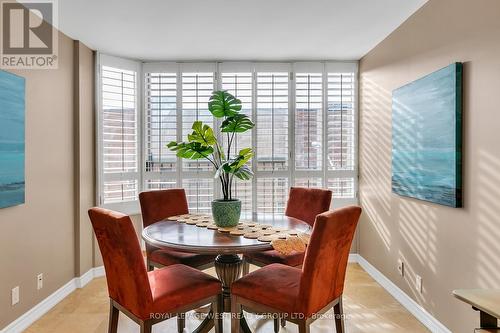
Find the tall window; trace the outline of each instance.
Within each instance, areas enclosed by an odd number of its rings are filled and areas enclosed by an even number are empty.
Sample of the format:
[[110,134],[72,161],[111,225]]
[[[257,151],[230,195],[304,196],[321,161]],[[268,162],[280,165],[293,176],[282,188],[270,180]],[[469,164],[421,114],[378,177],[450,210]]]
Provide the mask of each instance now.
[[175,154],[166,148],[168,142],[177,140],[177,73],[173,72],[152,72],[145,74],[144,121],[145,126],[144,177],[144,189],[149,190],[173,188],[177,187],[177,158]]
[[138,70],[135,64],[108,57],[102,57],[98,75],[99,79],[100,105],[98,138],[100,155],[99,162],[99,167],[101,171],[99,175],[99,202],[103,205],[132,202],[136,200],[140,189],[139,178],[139,153],[138,141],[139,137],[137,91]]
[[[283,215],[290,186],[327,187],[333,191],[333,206],[337,207],[356,202],[357,177],[356,152],[356,86],[357,64],[311,63],[304,64],[218,63],[191,64],[175,63],[158,63],[144,64],[134,69],[126,62],[100,61],[100,123],[99,132],[101,182],[100,194],[104,199],[103,204],[135,202],[140,191],[181,187],[186,190],[190,211],[209,212],[211,200],[220,196],[219,183],[214,179],[211,164],[203,160],[182,160],[166,148],[168,142],[185,140],[193,122],[199,120],[213,127],[219,126],[220,122],[212,117],[206,106],[213,90],[226,89],[242,101],[242,111],[256,123],[256,129],[240,135],[233,146],[232,155],[244,147],[252,147],[256,153],[250,162],[254,173],[253,181],[236,181],[235,196],[242,200],[242,218],[269,217]],[[223,148],[227,147],[224,134],[219,135]],[[108,177],[109,172],[116,175]]]
[[[221,87],[240,99],[242,103],[242,107],[241,112],[252,118],[253,102],[253,81],[252,72],[221,72]],[[241,181],[236,178],[235,190],[232,196],[239,198],[242,202],[242,214],[244,218],[251,218],[253,209],[252,182],[248,181]],[[233,143],[233,154],[246,147],[252,147],[252,134],[249,130],[248,132],[242,133],[235,137],[235,141]],[[223,144],[227,143],[223,136]]]
[[357,184],[356,179],[356,139],[355,135],[356,129],[355,104],[355,73],[341,72],[339,73],[328,73],[328,88],[327,129],[327,187],[333,191],[333,196],[339,200],[348,202],[355,194]]

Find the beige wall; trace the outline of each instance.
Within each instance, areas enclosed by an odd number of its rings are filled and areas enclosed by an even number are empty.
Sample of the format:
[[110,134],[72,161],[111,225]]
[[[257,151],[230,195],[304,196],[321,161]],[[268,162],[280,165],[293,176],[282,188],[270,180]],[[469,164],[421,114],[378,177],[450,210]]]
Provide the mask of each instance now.
[[[94,69],[90,62],[93,58],[89,49],[81,47],[81,60],[79,74],[75,72],[74,41],[60,33],[59,38],[59,68],[55,70],[27,70],[11,71],[26,79],[26,204],[0,210],[0,329],[5,326],[85,270],[92,267],[92,238],[86,222],[79,225],[80,230],[75,230],[76,225],[75,218],[89,201],[88,190],[93,192],[94,182],[90,167],[91,162],[93,167],[93,147],[88,138],[93,137],[92,132],[87,133],[84,140],[75,140],[75,125],[79,123],[86,132],[91,126],[89,113],[92,108],[91,93],[93,82],[90,82]],[[75,117],[74,88],[75,79],[80,75],[84,81],[81,86],[80,110],[86,114],[81,117]],[[11,289],[16,286],[20,286],[20,303],[11,307]],[[40,273],[44,273],[44,288],[38,291],[36,287],[36,276]],[[75,155],[77,151],[86,155],[84,164],[77,168]],[[78,243],[84,248],[80,257]],[[82,196],[76,196],[78,189],[81,189]],[[82,144],[81,149],[76,149],[80,141]],[[83,253],[90,247],[89,252]]]
[[89,208],[95,205],[95,147],[94,86],[95,82],[94,73],[94,52],[79,41],[74,41],[74,71],[75,75],[74,86],[74,109],[75,149],[75,200],[76,204],[75,211],[75,239],[76,245],[75,272],[78,277],[94,267],[94,240],[92,227],[87,212]]
[[[450,293],[457,288],[500,288],[500,220],[498,213],[500,206],[500,112],[500,0],[430,0],[427,4],[361,60],[360,66],[361,84],[360,141],[360,192],[364,213],[359,230],[359,253],[454,332],[472,332],[472,328],[477,326],[478,315],[468,306],[454,299]],[[391,91],[398,87],[456,61],[464,62],[464,209],[455,209],[398,196],[391,193]],[[415,273],[423,276],[423,294],[418,294],[414,288]],[[397,258],[405,260],[407,275],[403,278],[397,274]]]

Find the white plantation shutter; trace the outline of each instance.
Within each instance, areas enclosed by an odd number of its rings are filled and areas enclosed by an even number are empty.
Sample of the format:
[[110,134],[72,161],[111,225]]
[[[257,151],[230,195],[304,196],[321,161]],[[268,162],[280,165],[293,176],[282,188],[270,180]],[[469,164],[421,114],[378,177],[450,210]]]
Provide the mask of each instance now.
[[[192,125],[194,121],[201,121],[213,128],[217,125],[215,119],[208,109],[208,105],[209,99],[215,89],[215,66],[212,70],[210,65],[204,66],[188,65],[184,65],[182,69],[181,77],[182,81],[181,85],[182,99],[182,112],[181,116],[182,140],[187,142],[187,135],[192,132]],[[209,161],[202,159],[196,161],[183,159],[181,175],[182,181],[182,187],[186,190],[189,208],[191,211],[200,212],[209,212],[214,195],[214,172],[212,164]]]
[[144,155],[144,186],[145,190],[155,190],[173,188],[177,187],[177,177],[178,159],[174,153],[167,148],[167,144],[172,141],[177,141],[177,117],[178,113],[177,106],[177,73],[172,71],[158,72],[154,71],[150,72],[144,72],[144,78],[145,96],[144,100],[145,108],[145,118],[144,143],[145,150]]
[[[222,89],[226,90],[242,101],[242,107],[241,112],[252,118],[253,94],[253,74],[250,70],[245,72],[221,72],[221,83]],[[252,218],[253,205],[252,190],[252,181],[242,181],[236,178],[233,193],[233,197],[240,199],[242,203],[242,216],[245,218]],[[248,132],[236,134],[232,147],[232,154],[236,154],[243,148],[252,148],[252,131],[246,131]],[[224,135],[223,140],[224,146],[226,146],[226,137]]]
[[258,124],[256,128],[257,136],[256,150],[257,162],[257,171],[265,171],[288,170],[289,164],[289,72],[257,72],[257,113],[256,120]]
[[[214,90],[214,72],[182,72],[182,137],[184,141],[192,131],[192,124],[196,121],[200,121],[213,127],[214,123],[214,118],[208,109],[208,101]],[[204,160],[194,161],[185,159],[183,162],[183,170],[208,171],[212,170],[212,166],[209,161]]]
[[119,60],[111,57],[100,56],[98,61],[99,97],[98,111],[99,123],[98,131],[99,149],[98,162],[100,166],[98,191],[100,205],[108,205],[126,210],[129,205],[136,201],[140,187],[139,156],[139,137],[138,84],[139,69],[136,63]]
[[291,175],[291,145],[290,140],[292,127],[290,118],[291,114],[290,83],[290,66],[286,64],[269,65],[265,66],[257,66],[256,73],[256,148],[256,160],[254,164],[255,182],[256,211],[253,213],[259,218],[277,218],[283,215],[287,201]]
[[357,182],[356,121],[356,77],[357,73],[353,70],[348,70],[342,69],[337,71],[329,71],[327,74],[327,127],[326,140],[327,187],[333,191],[334,204],[336,201],[339,205],[355,203],[356,201]]
[[[253,147],[256,156],[250,161],[255,177],[250,181],[235,180],[233,196],[242,200],[242,218],[278,218],[284,214],[290,186],[327,187],[333,191],[333,207],[339,207],[357,202],[357,99],[357,64],[351,63],[157,63],[140,64],[101,55],[99,65],[99,155],[99,196],[101,204],[122,208],[126,212],[138,211],[137,194],[141,191],[181,187],[186,190],[190,210],[194,212],[210,212],[211,200],[221,197],[220,184],[213,178],[214,170],[207,160],[192,161],[179,158],[165,146],[171,141],[186,141],[194,120],[199,120],[215,128],[222,122],[213,118],[207,105],[212,92],[219,89],[227,90],[242,101],[242,113],[247,114],[257,124],[254,130],[238,135],[233,145],[232,155],[245,147]],[[222,134],[218,137],[226,148],[226,136]]]
[[322,149],[323,135],[322,131],[323,121],[322,114],[323,102],[323,92],[322,73],[297,73],[295,77],[296,78],[295,87],[295,170],[321,170],[323,161],[322,154]]

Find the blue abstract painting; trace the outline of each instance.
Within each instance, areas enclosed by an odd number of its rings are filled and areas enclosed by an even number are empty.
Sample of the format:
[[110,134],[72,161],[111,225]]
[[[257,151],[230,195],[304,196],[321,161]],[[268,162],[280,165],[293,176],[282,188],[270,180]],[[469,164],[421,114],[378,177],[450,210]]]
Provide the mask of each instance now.
[[453,207],[462,207],[462,67],[462,63],[455,63],[393,91],[392,104],[392,191],[397,194]]
[[8,207],[21,204],[25,202],[25,79],[10,73],[4,71],[0,71],[0,208]]

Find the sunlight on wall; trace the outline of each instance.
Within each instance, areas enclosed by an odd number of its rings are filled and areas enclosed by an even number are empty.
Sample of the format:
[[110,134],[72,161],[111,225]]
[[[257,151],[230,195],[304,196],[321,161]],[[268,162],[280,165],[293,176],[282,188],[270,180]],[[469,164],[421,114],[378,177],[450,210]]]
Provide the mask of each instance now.
[[363,176],[360,180],[360,197],[365,213],[382,240],[388,252],[390,251],[392,235],[389,228],[386,224],[392,214],[390,202],[391,176],[391,160],[386,158],[391,152],[391,114],[387,112],[391,104],[391,93],[376,84],[365,74],[361,80],[361,106],[363,113],[359,124],[363,129],[360,147],[360,167],[363,171]]
[[[478,238],[477,249],[477,281],[478,285],[484,288],[500,288],[500,269],[499,265],[500,245],[500,220],[498,208],[500,204],[500,158],[485,150],[478,150],[478,168],[479,168],[477,188],[478,194],[477,211],[477,222]],[[497,150],[496,155],[499,155]]]

